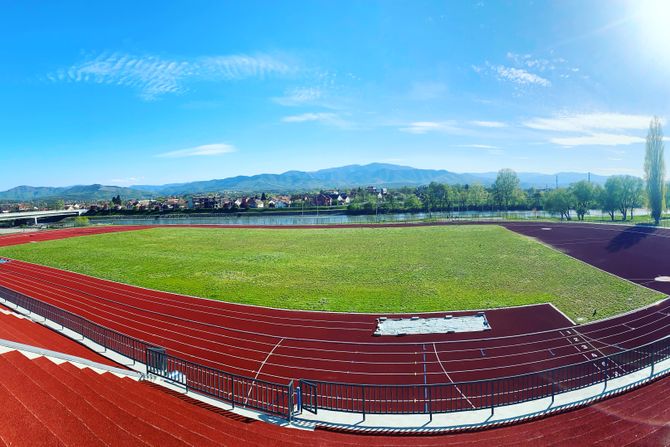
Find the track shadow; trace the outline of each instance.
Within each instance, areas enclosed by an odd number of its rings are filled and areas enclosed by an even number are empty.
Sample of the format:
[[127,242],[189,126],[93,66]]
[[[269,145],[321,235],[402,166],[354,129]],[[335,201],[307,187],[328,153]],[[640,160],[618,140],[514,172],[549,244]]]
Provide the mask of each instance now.
[[658,228],[640,225],[641,226],[630,227],[618,234],[611,240],[606,248],[608,252],[615,252],[628,249],[639,243],[650,235],[656,232]]

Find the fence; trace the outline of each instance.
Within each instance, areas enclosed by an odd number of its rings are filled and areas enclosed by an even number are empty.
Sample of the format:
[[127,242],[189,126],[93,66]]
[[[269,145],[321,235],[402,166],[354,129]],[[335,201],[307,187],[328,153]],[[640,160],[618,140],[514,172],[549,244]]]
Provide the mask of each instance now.
[[294,409],[294,393],[293,384],[284,385],[236,375],[204,366],[167,354],[163,348],[152,345],[142,340],[127,336],[52,305],[0,286],[0,296],[15,305],[73,331],[107,349],[114,351],[140,363],[146,364],[148,372],[182,385],[187,388],[231,404],[253,409],[290,419]]
[[488,409],[493,412],[496,407],[546,398],[553,398],[558,394],[583,388],[602,383],[606,385],[610,380],[650,367],[653,376],[655,364],[670,357],[670,336],[644,345],[592,360],[527,374],[477,381],[440,384],[412,385],[366,385],[308,380],[300,380],[299,385],[303,409],[316,414],[319,409],[366,414],[433,414]]
[[229,373],[216,369],[197,364],[165,353],[165,349],[157,348],[149,348],[147,359],[147,369],[149,373],[162,377],[199,393],[204,394],[229,403],[233,406],[241,406],[258,410],[270,414],[285,417],[290,420],[294,409],[294,393],[293,382],[284,385],[246,377]]
[[292,383],[280,384],[234,374],[202,365],[168,354],[164,349],[97,324],[77,315],[52,305],[0,286],[0,297],[28,311],[75,332],[105,348],[121,354],[137,362],[146,364],[147,372],[164,378],[194,391],[237,406],[253,409],[290,420],[295,413],[304,410],[316,414],[319,409],[366,414],[432,414],[487,409],[493,412],[496,407],[550,397],[597,384],[650,367],[653,377],[655,364],[670,357],[670,336],[633,348],[593,360],[526,374],[480,381],[440,384],[412,385],[369,385],[307,380],[300,380],[297,389]]
[[67,328],[95,342],[104,348],[117,352],[131,359],[135,362],[146,363],[146,352],[151,345],[141,340],[123,334],[92,322],[73,313],[61,309],[52,305],[0,286],[0,296],[4,299],[11,302],[17,306],[25,309],[31,313],[38,315],[59,325],[63,328]]

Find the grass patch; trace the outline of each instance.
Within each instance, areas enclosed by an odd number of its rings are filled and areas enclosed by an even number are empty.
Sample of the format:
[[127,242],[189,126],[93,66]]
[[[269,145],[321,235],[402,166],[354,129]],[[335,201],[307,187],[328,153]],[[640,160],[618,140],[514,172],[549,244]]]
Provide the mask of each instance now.
[[70,270],[94,276],[151,288],[234,302],[284,308],[357,312],[405,312],[477,309],[551,302],[576,321],[593,320],[593,310],[597,309],[596,319],[626,311],[657,301],[662,295],[607,274],[525,237],[498,226],[450,226],[413,228],[358,228],[291,230],[161,228],[138,231],[97,235],[1,248],[0,255]]

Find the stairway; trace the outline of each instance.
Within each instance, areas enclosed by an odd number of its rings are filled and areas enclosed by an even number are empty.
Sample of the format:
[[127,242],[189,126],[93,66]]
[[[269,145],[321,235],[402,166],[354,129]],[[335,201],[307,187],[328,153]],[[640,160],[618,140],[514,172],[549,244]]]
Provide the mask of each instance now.
[[0,305],[0,339],[7,340],[29,345],[83,358],[107,365],[111,366],[120,367],[115,362],[92,351],[86,347],[50,329],[23,316],[9,311]]
[[657,446],[670,444],[670,378],[663,379],[626,394],[599,403],[593,406],[552,416],[532,422],[477,432],[434,436],[392,436],[337,433],[324,430],[308,431],[289,429],[250,419],[218,409],[152,383],[76,366],[68,362],[57,364],[44,356],[31,360],[17,350],[0,355],[0,446],[44,445],[93,446],[111,445],[168,446],[242,446],[272,447],[287,446],[409,446],[415,447],[444,445],[463,446],[491,445],[502,446],[575,446],[586,445]]

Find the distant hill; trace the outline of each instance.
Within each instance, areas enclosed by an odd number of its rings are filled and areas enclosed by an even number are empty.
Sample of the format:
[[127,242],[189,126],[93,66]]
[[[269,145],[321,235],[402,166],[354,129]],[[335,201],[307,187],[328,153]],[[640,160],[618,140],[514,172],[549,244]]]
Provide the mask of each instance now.
[[263,174],[251,176],[238,176],[223,179],[157,186],[153,185],[136,185],[131,188],[166,194],[181,194],[220,191],[255,192],[294,192],[314,190],[326,188],[342,188],[372,185],[388,187],[415,186],[426,184],[435,181],[446,183],[472,183],[478,180],[473,174],[458,174],[444,170],[427,170],[389,164],[374,163],[367,165],[353,165],[310,172],[296,171],[290,171],[280,174]]
[[[24,201],[49,199],[82,200],[107,200],[114,196],[119,195],[124,198],[148,198],[156,196],[179,195],[215,192],[257,193],[264,192],[302,192],[323,189],[340,189],[371,185],[383,187],[419,186],[434,182],[453,184],[470,184],[479,183],[487,186],[493,183],[496,177],[497,172],[479,173],[456,173],[445,170],[421,169],[391,164],[373,163],[366,165],[352,165],[309,172],[299,171],[290,171],[280,174],[262,174],[251,176],[239,176],[221,179],[161,185],[135,185],[128,188],[115,186],[93,185],[82,185],[67,187],[43,187],[21,186],[0,193],[0,200]],[[557,178],[559,186],[566,186],[589,177],[584,173],[567,172],[555,174],[525,173],[518,173],[522,188],[534,187],[542,188],[555,186]],[[591,182],[602,184],[606,181],[607,177],[591,174]]]
[[[169,194],[179,194],[232,191],[239,192],[294,192],[334,188],[346,188],[370,185],[386,187],[415,186],[425,185],[433,181],[452,184],[467,184],[480,183],[487,186],[493,183],[497,173],[456,173],[445,170],[419,169],[410,167],[390,164],[374,163],[366,165],[352,165],[309,172],[297,171],[288,171],[282,174],[263,174],[251,176],[237,176],[223,179],[164,185],[134,185],[135,189],[149,191],[164,195]],[[566,186],[580,180],[587,179],[587,173],[567,173],[554,174],[518,173],[523,188],[534,187],[542,188],[555,186],[557,175],[559,186]],[[591,182],[603,184],[607,177],[591,174]]]
[[92,185],[79,185],[67,187],[43,187],[19,186],[0,193],[0,200],[17,201],[51,200],[59,199],[68,200],[108,200],[117,195],[128,198],[147,198],[153,196],[153,193],[129,188],[114,186],[106,186],[98,184]]

